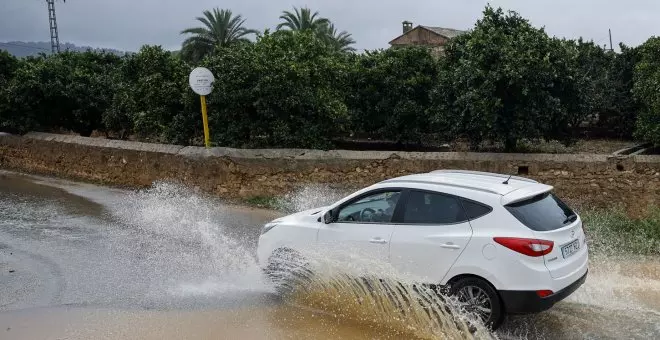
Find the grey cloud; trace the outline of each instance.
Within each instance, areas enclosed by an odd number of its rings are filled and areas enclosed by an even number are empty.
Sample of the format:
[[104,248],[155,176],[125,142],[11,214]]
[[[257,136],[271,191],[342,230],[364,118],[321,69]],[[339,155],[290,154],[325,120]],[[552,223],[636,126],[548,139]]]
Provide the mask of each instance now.
[[[407,19],[417,24],[465,29],[469,29],[480,16],[486,2],[482,0],[449,1],[445,0],[394,1],[390,0],[363,0],[359,1],[337,0],[308,0],[304,3],[279,0],[262,1],[248,0],[227,0],[223,2],[208,0],[69,0],[65,3],[57,2],[57,10],[61,41],[78,44],[135,51],[143,44],[158,44],[171,49],[178,49],[183,38],[179,33],[182,29],[197,25],[195,19],[203,10],[215,7],[228,8],[245,17],[247,26],[258,29],[273,28],[278,24],[281,11],[306,5],[334,21],[339,29],[349,31],[357,42],[357,49],[386,48],[389,41],[401,33],[401,22]],[[608,42],[607,29],[612,28],[615,44],[621,41],[629,45],[638,45],[660,30],[660,21],[654,19],[660,11],[660,2],[654,0],[620,1],[616,2],[592,0],[571,1],[567,0],[543,1],[513,0],[493,0],[490,4],[518,11],[536,26],[544,26],[549,34],[571,38],[583,37],[593,40],[602,45]],[[46,6],[44,0],[0,0],[0,40],[47,41],[49,37]]]

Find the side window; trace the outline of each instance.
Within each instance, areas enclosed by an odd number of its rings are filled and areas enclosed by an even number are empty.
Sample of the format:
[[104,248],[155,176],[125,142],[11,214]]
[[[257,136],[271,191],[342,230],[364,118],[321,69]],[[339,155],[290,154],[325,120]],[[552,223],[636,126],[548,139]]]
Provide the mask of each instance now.
[[492,208],[488,206],[471,201],[466,200],[461,198],[461,202],[469,220],[473,220],[483,216],[491,212]]
[[416,191],[411,191],[408,198],[404,215],[403,223],[430,224],[450,224],[464,222],[468,220],[458,199],[451,196],[441,194]]
[[391,222],[395,208],[401,194],[400,191],[388,191],[386,192],[379,192],[359,199],[350,203],[342,208],[338,214],[337,221],[347,223],[386,223]]

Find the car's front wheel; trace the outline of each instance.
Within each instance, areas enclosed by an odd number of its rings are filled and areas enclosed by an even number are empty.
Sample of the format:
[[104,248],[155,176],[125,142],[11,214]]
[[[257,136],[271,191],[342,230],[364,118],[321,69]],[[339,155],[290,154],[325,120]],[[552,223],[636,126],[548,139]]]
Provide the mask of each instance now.
[[296,285],[301,283],[301,281],[309,280],[312,274],[308,267],[308,263],[301,254],[294,250],[289,248],[281,248],[274,251],[270,257],[265,272],[274,286],[278,294],[282,295],[286,295],[290,293],[294,290]]
[[469,277],[460,279],[452,284],[449,291],[450,295],[455,296],[460,304],[467,312],[479,317],[485,326],[493,330],[497,329],[502,323],[504,318],[503,307],[501,300],[496,290],[487,282],[481,279],[473,277]]

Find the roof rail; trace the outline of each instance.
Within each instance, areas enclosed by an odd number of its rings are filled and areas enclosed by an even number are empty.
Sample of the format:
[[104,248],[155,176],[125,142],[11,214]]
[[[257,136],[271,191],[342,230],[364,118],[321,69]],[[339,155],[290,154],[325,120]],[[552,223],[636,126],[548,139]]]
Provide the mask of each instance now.
[[430,174],[451,173],[455,173],[475,175],[492,177],[496,177],[505,179],[509,178],[521,181],[532,183],[539,183],[536,181],[528,178],[517,176],[502,174],[487,172],[476,171],[464,170],[456,170],[449,169],[445,170],[435,170],[430,172]]
[[484,188],[457,184],[453,183],[442,182],[419,180],[405,179],[397,178],[381,181],[380,183],[410,183],[425,184],[442,186],[446,186],[458,188],[474,190],[489,193],[499,195],[503,195],[497,191]]

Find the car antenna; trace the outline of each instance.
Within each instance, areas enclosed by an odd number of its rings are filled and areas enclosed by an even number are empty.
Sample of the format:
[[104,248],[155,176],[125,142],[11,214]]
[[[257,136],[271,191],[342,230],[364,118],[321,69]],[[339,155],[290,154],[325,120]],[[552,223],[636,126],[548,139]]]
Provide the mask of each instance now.
[[506,179],[508,180],[506,180],[501,184],[507,184],[508,186],[509,182],[510,178],[511,180],[512,175],[511,175]]

